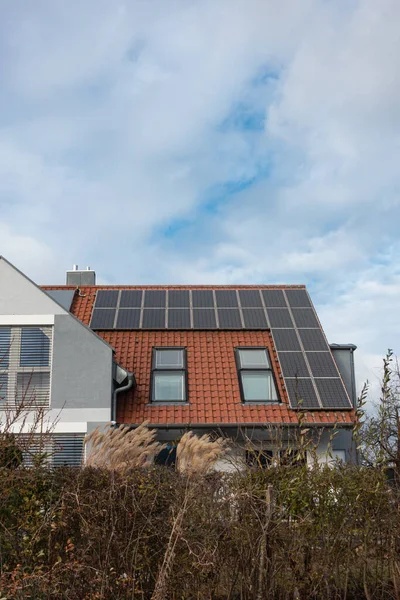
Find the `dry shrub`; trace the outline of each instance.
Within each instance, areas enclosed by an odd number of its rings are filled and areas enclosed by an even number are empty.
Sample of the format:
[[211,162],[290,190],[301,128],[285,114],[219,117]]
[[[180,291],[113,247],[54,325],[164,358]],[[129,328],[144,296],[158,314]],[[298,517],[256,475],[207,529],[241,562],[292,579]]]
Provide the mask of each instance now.
[[127,425],[114,426],[110,423],[102,430],[98,427],[85,438],[85,442],[87,449],[87,466],[100,468],[104,468],[121,472],[125,472],[130,469],[149,466],[157,453],[164,447],[156,440],[157,430],[151,430],[147,427],[148,423],[145,422],[133,430]]
[[182,436],[177,448],[177,470],[183,473],[192,474],[196,473],[200,475],[205,474],[214,466],[218,459],[222,457],[226,450],[227,441],[222,438],[217,438],[213,442],[207,434],[200,437],[196,436],[193,432],[189,431]]

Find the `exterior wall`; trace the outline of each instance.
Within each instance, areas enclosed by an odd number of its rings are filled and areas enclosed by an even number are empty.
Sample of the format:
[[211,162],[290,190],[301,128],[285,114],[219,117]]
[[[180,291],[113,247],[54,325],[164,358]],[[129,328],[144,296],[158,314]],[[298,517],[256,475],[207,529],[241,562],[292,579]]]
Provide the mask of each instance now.
[[335,361],[338,367],[341,376],[345,385],[346,389],[353,404],[355,407],[357,398],[354,365],[354,351],[355,347],[340,347],[340,345],[331,345],[331,350]]

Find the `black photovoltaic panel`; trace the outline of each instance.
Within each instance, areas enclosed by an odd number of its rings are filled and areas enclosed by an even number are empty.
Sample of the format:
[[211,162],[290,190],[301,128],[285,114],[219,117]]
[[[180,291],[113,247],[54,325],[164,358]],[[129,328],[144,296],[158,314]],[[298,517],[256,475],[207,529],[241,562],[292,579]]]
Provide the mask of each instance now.
[[137,308],[135,309],[120,309],[118,312],[116,329],[138,329],[140,322],[140,317],[141,311]]
[[216,297],[216,301],[217,307],[225,308],[232,307],[237,307],[238,305],[236,290],[215,290]]
[[218,311],[219,328],[224,329],[228,328],[241,329],[242,326],[239,309],[223,309],[219,308]]
[[267,310],[269,320],[271,328],[294,328],[293,322],[288,309],[280,308],[276,308]]
[[192,303],[193,307],[198,308],[214,308],[214,298],[212,290],[192,290]]
[[143,309],[143,313],[142,328],[147,329],[165,329],[166,315],[166,311],[163,309],[147,309]]
[[299,334],[305,351],[328,351],[329,349],[326,341],[320,329],[300,329]]
[[300,351],[301,349],[297,336],[295,329],[274,329],[272,331],[275,344],[277,351]]
[[287,306],[282,290],[262,290],[263,299],[266,307],[285,307]]
[[281,352],[277,355],[279,356],[279,360],[284,377],[311,377],[309,372],[302,352]]
[[119,293],[119,290],[99,290],[96,295],[96,308],[115,308],[117,305]]
[[291,290],[289,289],[285,291],[289,304],[292,308],[295,307],[312,307],[306,291],[301,289],[297,290]]
[[310,366],[311,372],[314,377],[338,377],[338,372],[332,356],[330,352],[307,352],[307,358]]
[[263,309],[258,309],[256,308],[252,309],[248,309],[244,308],[242,311],[244,320],[244,324],[245,328],[259,328],[264,329],[268,327],[266,317]]
[[190,308],[190,303],[189,290],[169,290],[168,295],[168,308]]
[[320,407],[312,381],[309,377],[308,379],[286,379],[285,382],[291,405],[294,408],[318,409]]
[[319,324],[315,314],[312,308],[293,308],[292,312],[295,323],[298,328],[319,328]]
[[144,307],[147,308],[165,308],[166,304],[166,290],[145,290]]
[[139,308],[141,307],[143,291],[141,290],[124,290],[121,292],[120,303],[119,307],[128,308]]
[[239,290],[240,303],[243,308],[262,308],[262,303],[260,294],[259,290]]
[[193,309],[193,327],[196,329],[216,329],[216,320],[215,313],[214,309]]
[[91,328],[96,329],[112,329],[114,326],[114,322],[116,311],[116,309],[96,309],[96,307],[93,311],[91,321]]
[[190,311],[189,309],[168,309],[168,329],[191,329]]
[[339,378],[321,379],[314,379],[324,408],[329,409],[351,408],[351,404],[347,396],[343,383]]

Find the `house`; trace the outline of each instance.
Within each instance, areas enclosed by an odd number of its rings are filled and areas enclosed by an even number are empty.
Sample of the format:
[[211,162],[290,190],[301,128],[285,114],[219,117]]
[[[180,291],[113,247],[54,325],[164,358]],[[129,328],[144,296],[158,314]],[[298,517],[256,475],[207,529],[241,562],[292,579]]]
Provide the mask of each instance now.
[[[45,407],[45,420],[56,448],[54,464],[77,464],[81,457],[84,434],[112,420],[134,427],[145,421],[157,429],[159,439],[172,446],[187,429],[200,433],[217,431],[232,438],[235,458],[244,461],[250,444],[255,451],[271,454],[281,448],[291,443],[299,429],[299,418],[315,437],[319,459],[324,460],[329,445],[332,455],[346,461],[356,460],[351,431],[355,420],[354,344],[329,345],[305,286],[296,285],[218,286],[96,286],[95,273],[89,270],[67,272],[66,285],[39,287],[0,256],[0,404],[4,411],[15,405],[15,400],[30,399],[29,409]],[[14,423],[14,431],[22,436],[32,420]],[[221,468],[231,468],[226,460]]]

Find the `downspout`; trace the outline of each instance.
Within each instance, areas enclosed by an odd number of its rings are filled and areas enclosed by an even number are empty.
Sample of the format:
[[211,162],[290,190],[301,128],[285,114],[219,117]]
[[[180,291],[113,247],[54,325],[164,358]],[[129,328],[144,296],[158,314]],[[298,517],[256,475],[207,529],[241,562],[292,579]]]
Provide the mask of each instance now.
[[130,389],[134,386],[135,382],[135,377],[133,373],[128,372],[128,381],[126,385],[119,387],[115,389],[112,396],[111,416],[111,420],[114,424],[116,421],[116,413],[117,399],[117,395],[122,392],[124,392]]

